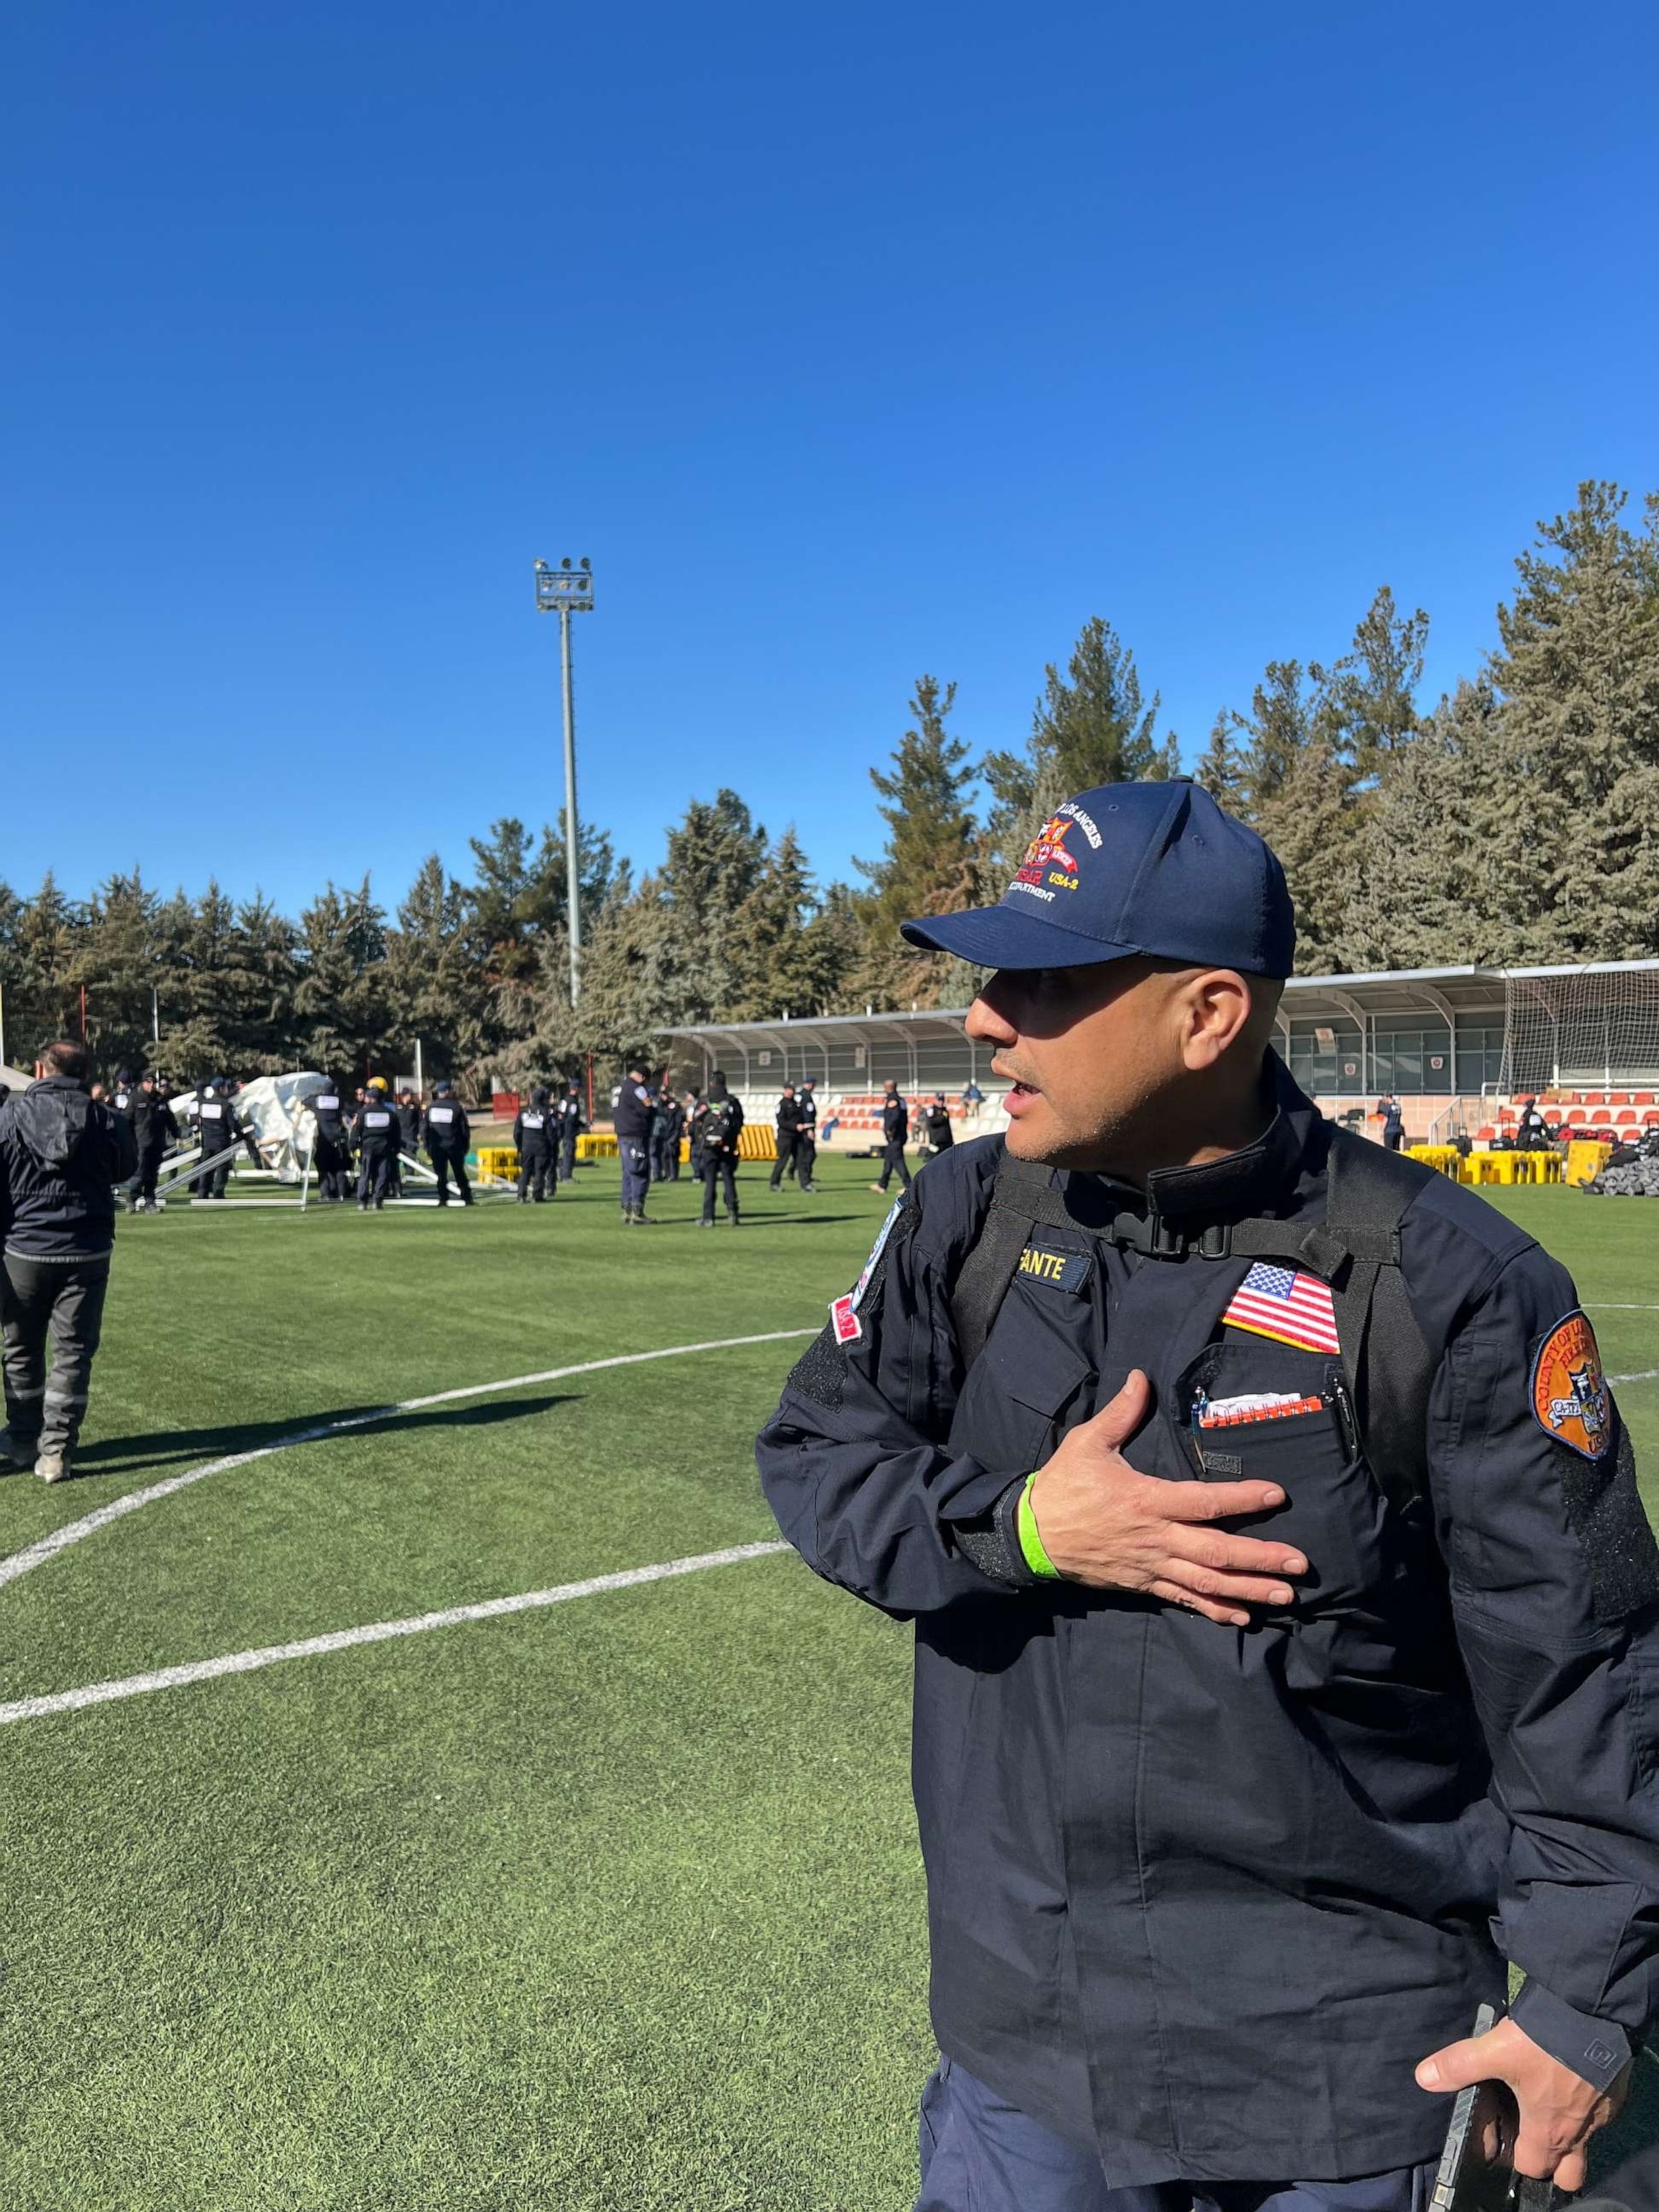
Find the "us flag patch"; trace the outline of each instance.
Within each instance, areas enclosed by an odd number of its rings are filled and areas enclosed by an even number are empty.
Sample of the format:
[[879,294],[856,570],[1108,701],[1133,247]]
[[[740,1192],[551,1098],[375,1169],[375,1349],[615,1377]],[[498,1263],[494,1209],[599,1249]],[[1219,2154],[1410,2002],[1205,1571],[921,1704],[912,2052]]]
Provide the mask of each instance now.
[[1259,1262],[1254,1264],[1222,1317],[1224,1324],[1305,1349],[1334,1354],[1340,1351],[1330,1287],[1318,1278],[1294,1268]]

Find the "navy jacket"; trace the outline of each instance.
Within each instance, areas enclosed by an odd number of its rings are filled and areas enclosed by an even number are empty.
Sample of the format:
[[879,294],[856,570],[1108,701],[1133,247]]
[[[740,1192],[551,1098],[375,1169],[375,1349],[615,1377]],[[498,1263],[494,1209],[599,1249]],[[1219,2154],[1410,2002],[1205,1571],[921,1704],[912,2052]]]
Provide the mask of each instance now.
[[168,1101],[155,1091],[146,1092],[141,1088],[133,1094],[131,1120],[137,1152],[141,1155],[162,1152],[169,1143],[178,1139],[178,1124]]
[[464,1158],[470,1146],[470,1125],[465,1110],[454,1098],[438,1099],[426,1110],[425,1144],[431,1160]]
[[904,1142],[908,1137],[908,1109],[902,1097],[884,1100],[881,1111],[884,1141],[890,1144]]
[[551,1157],[555,1144],[554,1116],[550,1106],[525,1106],[515,1119],[513,1130],[513,1141],[521,1158],[537,1159]]
[[357,1110],[350,1128],[350,1140],[360,1158],[371,1164],[397,1158],[401,1146],[402,1133],[398,1115],[390,1102],[371,1098]]
[[138,1158],[131,1126],[125,1118],[89,1097],[83,1086],[70,1078],[50,1077],[0,1103],[0,1234],[6,1252],[22,1258],[64,1260],[106,1255],[112,1248],[116,1208],[112,1185],[134,1176]]
[[622,1085],[614,1110],[613,1123],[615,1133],[619,1140],[647,1140],[649,1137],[653,1109],[652,1095],[647,1088],[629,1079]]
[[[1449,2108],[1414,2087],[1415,2063],[1470,2029],[1479,2002],[1504,1996],[1506,1957],[1528,1976],[1515,2015],[1534,2040],[1593,2081],[1611,2080],[1659,1998],[1659,1565],[1615,1405],[1583,1373],[1595,1458],[1569,1448],[1581,1381],[1547,1380],[1535,1413],[1534,1366],[1585,1329],[1565,1271],[1472,1191],[1429,1177],[1401,1224],[1402,1279],[1437,1364],[1428,1411],[1429,1500],[1393,1506],[1328,1408],[1200,1431],[1214,1402],[1264,1391],[1318,1401],[1340,1370],[1332,1357],[1222,1322],[1250,1267],[1243,1258],[1140,1256],[1067,1227],[1035,1231],[979,1358],[964,1377],[950,1320],[950,1287],[983,1218],[1001,1138],[963,1144],[931,1162],[896,1209],[842,1343],[828,1329],[799,1364],[758,1446],[764,1486],[784,1532],[817,1572],[917,1626],[913,1778],[929,1890],[933,2022],[941,2049],[1034,2117],[1100,2154],[1112,2186],[1187,2179],[1358,2178],[1433,2156]],[[993,1542],[1022,1480],[1139,1365],[1153,1382],[1155,1410],[1124,1452],[1146,1474],[1272,1477],[1289,1502],[1261,1524],[1306,1552],[1313,1568],[1288,1614],[1233,1631],[1153,1600],[1036,1579]],[[1158,1174],[1143,1197],[1082,1174],[1053,1178],[1075,1216],[1098,1220],[1131,1202],[1185,1230],[1255,1216],[1322,1219],[1329,1127],[1277,1067],[1279,1114],[1260,1143],[1215,1166]]]

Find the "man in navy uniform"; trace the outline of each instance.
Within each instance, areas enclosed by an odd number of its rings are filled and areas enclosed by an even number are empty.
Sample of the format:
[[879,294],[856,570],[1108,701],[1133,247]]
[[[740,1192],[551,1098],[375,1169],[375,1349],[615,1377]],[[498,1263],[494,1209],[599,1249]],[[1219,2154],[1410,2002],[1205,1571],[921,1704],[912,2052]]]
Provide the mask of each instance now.
[[613,1109],[613,1124],[617,1139],[622,1167],[622,1211],[623,1225],[653,1225],[644,1209],[649,1179],[649,1144],[653,1104],[642,1066],[631,1064],[625,1081],[619,1087]]
[[880,1180],[869,1187],[873,1190],[885,1193],[895,1170],[899,1177],[902,1190],[908,1188],[911,1178],[903,1151],[909,1132],[908,1113],[905,1100],[899,1094],[896,1079],[887,1079],[880,1109],[883,1133],[883,1167]]
[[[1085,792],[1045,823],[999,906],[905,924],[906,939],[990,969],[967,1024],[1010,1088],[1007,1131],[945,1153],[896,1207],[862,1275],[793,1372],[758,1453],[779,1523],[817,1571],[917,1627],[913,1774],[929,1892],[933,2016],[941,2057],[922,2100],[923,2212],[1423,2212],[1455,2089],[1501,2078],[1518,2100],[1517,2170],[1577,2190],[1588,2139],[1612,2115],[1659,1990],[1659,1555],[1638,1500],[1631,1444],[1566,1271],[1471,1190],[1334,1127],[1296,1087],[1270,1042],[1295,933],[1284,876],[1268,848],[1197,787],[1178,781]],[[1477,2042],[1468,2033],[1480,2004],[1505,2005],[1510,1962],[1525,1977],[1508,2015]]]
[[740,1102],[730,1094],[724,1075],[716,1071],[711,1078],[710,1092],[701,1115],[700,1146],[702,1158],[703,1203],[699,1226],[714,1228],[716,1183],[721,1184],[728,1224],[735,1230],[740,1219],[735,1172],[744,1115]]
[[134,1213],[155,1213],[161,1210],[155,1195],[162,1162],[170,1143],[176,1142],[179,1133],[176,1120],[154,1070],[145,1070],[133,1095],[131,1119],[136,1152],[136,1171],[130,1188],[130,1207]]
[[357,1195],[359,1211],[380,1210],[387,1196],[393,1194],[401,1133],[397,1114],[388,1097],[386,1083],[376,1078],[367,1085],[364,1100],[355,1118],[349,1135],[359,1162]]
[[817,1117],[814,1078],[805,1078],[798,1095],[795,1146],[795,1162],[799,1188],[810,1194],[815,1188]]
[[528,1101],[515,1118],[512,1136],[520,1161],[516,1194],[518,1203],[543,1203],[549,1194],[550,1179],[556,1193],[556,1133],[554,1119],[550,1108],[550,1092],[544,1085],[532,1088]]
[[453,1174],[459,1202],[467,1206],[473,1203],[465,1164],[470,1144],[470,1124],[465,1112],[457,1097],[453,1083],[447,1079],[434,1085],[433,1099],[425,1116],[425,1143],[436,1179],[437,1201],[441,1206],[449,1203],[448,1178]]
[[573,1079],[567,1083],[556,1105],[556,1119],[559,1144],[559,1177],[567,1184],[573,1179],[575,1163],[577,1139],[586,1124],[580,1084]]
[[313,1164],[318,1175],[319,1202],[327,1204],[343,1203],[348,1200],[351,1156],[344,1102],[337,1085],[329,1080],[322,1090],[306,1099],[316,1125]]
[[794,1085],[786,1081],[775,1115],[776,1154],[769,1187],[773,1191],[780,1191],[786,1170],[794,1167],[799,1138],[799,1109]]

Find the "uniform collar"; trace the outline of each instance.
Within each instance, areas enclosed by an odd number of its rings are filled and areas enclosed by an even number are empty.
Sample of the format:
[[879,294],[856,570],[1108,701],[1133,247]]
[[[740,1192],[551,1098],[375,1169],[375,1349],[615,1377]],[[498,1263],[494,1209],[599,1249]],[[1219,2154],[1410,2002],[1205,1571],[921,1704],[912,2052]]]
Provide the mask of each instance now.
[[1097,1223],[1125,1213],[1191,1227],[1275,1214],[1292,1204],[1297,1178],[1325,1125],[1317,1109],[1297,1086],[1276,1054],[1269,1052],[1264,1074],[1265,1102],[1272,1115],[1261,1135],[1249,1146],[1206,1164],[1153,1170],[1143,1192],[1107,1176],[1072,1173],[1062,1178],[1067,1204],[1081,1220]]

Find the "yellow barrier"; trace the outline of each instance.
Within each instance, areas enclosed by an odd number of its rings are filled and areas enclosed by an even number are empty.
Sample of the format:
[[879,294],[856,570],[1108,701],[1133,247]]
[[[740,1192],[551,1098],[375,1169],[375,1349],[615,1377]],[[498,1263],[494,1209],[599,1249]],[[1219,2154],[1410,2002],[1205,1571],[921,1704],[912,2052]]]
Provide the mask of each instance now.
[[1610,1144],[1584,1139],[1575,1139],[1569,1143],[1564,1178],[1568,1184],[1581,1188],[1591,1182],[1608,1163],[1613,1148]]
[[583,1160],[619,1158],[619,1143],[614,1134],[584,1133],[577,1139],[577,1157]]
[[1420,1144],[1407,1147],[1408,1156],[1456,1179],[1459,1165],[1459,1154],[1455,1146]]
[[481,1176],[516,1182],[519,1166],[517,1150],[511,1146],[479,1147],[477,1154],[477,1168]]

